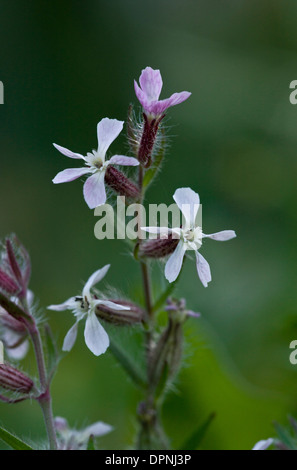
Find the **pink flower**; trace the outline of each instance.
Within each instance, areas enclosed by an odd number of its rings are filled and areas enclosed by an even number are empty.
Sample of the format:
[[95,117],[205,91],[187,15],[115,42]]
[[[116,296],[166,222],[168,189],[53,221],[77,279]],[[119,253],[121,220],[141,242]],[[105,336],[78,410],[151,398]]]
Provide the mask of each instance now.
[[198,275],[205,288],[211,280],[211,271],[208,263],[199,251],[202,245],[203,238],[209,238],[218,241],[227,241],[237,236],[233,230],[226,230],[216,233],[207,235],[202,232],[202,227],[196,225],[196,218],[200,203],[199,195],[189,188],[180,188],[175,191],[173,198],[184,217],[185,221],[184,226],[175,228],[161,227],[142,227],[142,230],[154,234],[159,234],[164,238],[171,235],[179,241],[175,249],[167,261],[165,268],[165,277],[170,283],[176,280],[182,268],[183,261],[186,251],[193,250],[196,256],[196,264]]
[[85,200],[91,210],[105,203],[106,202],[105,179],[105,174],[107,169],[110,164],[114,165],[135,166],[140,164],[135,158],[121,155],[114,155],[109,160],[105,160],[106,153],[110,145],[118,136],[122,130],[124,122],[114,119],[104,118],[97,124],[98,149],[93,151],[85,156],[71,151],[56,144],[53,144],[61,153],[70,158],[84,160],[86,167],[80,168],[73,168],[64,170],[58,173],[52,181],[56,184],[72,181],[86,174],[91,174],[84,183],[83,191]]
[[163,84],[161,75],[159,70],[155,70],[150,67],[146,67],[142,72],[139,79],[140,87],[135,80],[134,85],[136,96],[143,107],[145,112],[154,116],[160,116],[170,107],[179,104],[188,99],[191,94],[190,92],[184,91],[179,93],[175,93],[168,98],[160,101],[159,98]]

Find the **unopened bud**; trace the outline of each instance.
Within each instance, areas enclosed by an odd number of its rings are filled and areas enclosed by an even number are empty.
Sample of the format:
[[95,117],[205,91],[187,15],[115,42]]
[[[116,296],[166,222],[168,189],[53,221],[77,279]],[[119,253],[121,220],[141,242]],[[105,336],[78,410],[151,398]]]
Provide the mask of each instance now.
[[113,324],[122,325],[129,325],[136,324],[142,322],[145,314],[143,310],[138,305],[126,300],[119,300],[109,299],[114,303],[123,306],[129,307],[129,310],[115,310],[108,307],[104,305],[98,305],[96,308],[96,312],[97,316],[106,321]]
[[122,196],[135,199],[140,196],[139,187],[129,179],[121,172],[111,165],[108,165],[105,175],[105,182],[115,191]]
[[171,254],[176,248],[178,244],[179,240],[172,237],[172,234],[168,234],[168,238],[162,238],[151,240],[145,241],[140,245],[138,255],[153,258],[161,258]]
[[0,307],[0,326],[3,326],[12,331],[19,334],[19,335],[26,336],[27,334],[27,330],[24,324],[23,323],[7,313],[5,310]]
[[158,130],[160,123],[164,116],[157,118],[150,119],[144,112],[143,114],[144,122],[142,135],[138,151],[138,160],[145,168],[149,168],[151,164],[152,155],[154,146],[156,139]]
[[164,388],[168,379],[172,379],[178,371],[181,363],[183,343],[183,332],[182,323],[175,321],[171,318],[169,320],[168,325],[161,335],[153,351],[150,362],[149,369],[149,381],[151,386],[155,387],[161,384],[161,387]]
[[33,381],[27,376],[23,373],[17,369],[8,364],[2,364],[0,367],[0,386],[7,390],[19,392],[24,393],[29,393],[33,389],[34,385]]
[[19,285],[15,282],[15,280],[11,277],[4,271],[0,269],[0,288],[6,292],[11,295],[17,295],[20,291],[21,290]]

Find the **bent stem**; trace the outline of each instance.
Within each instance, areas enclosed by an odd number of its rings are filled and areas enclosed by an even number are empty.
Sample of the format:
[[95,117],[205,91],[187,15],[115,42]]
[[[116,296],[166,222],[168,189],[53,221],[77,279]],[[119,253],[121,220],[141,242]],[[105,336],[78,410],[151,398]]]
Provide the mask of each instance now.
[[52,401],[50,393],[50,384],[48,383],[45,362],[40,333],[34,321],[34,324],[27,325],[28,330],[33,344],[37,365],[38,370],[41,393],[37,399],[42,409],[45,424],[49,441],[50,450],[56,450],[57,448],[56,432],[55,431],[53,414],[52,409]]

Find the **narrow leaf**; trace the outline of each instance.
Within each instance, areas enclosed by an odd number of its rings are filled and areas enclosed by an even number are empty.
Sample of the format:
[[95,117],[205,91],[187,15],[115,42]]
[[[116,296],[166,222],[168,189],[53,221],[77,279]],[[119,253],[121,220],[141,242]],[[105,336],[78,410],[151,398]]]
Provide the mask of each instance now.
[[211,413],[204,423],[202,423],[197,429],[184,443],[180,448],[179,450],[196,450],[200,444],[204,437],[211,423],[215,417],[215,413]]
[[297,450],[297,443],[296,439],[293,438],[288,430],[277,423],[274,424],[276,425],[274,425],[279,438],[282,443],[290,450]]
[[138,369],[132,358],[120,347],[116,343],[111,337],[110,340],[110,344],[109,348],[111,352],[127,373],[137,386],[144,388],[145,384],[145,380],[141,373]]
[[1,427],[0,428],[0,439],[13,449],[16,450],[35,450],[19,438],[5,429]]
[[167,299],[171,295],[175,288],[177,283],[177,280],[173,282],[168,284],[167,288],[165,290],[160,296],[155,303],[153,307],[153,312],[155,312],[162,308],[165,303]]
[[56,343],[51,330],[50,326],[47,324],[45,324],[44,329],[44,336],[46,349],[47,355],[46,353],[47,363],[47,371],[49,379],[51,379],[54,374],[57,367],[59,361],[59,357],[57,348]]

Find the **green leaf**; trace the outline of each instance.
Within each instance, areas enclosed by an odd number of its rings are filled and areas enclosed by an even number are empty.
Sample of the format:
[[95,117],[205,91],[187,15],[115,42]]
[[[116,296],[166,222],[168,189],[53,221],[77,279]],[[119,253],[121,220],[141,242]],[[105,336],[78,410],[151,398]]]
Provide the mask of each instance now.
[[144,176],[143,183],[143,189],[147,189],[147,188],[152,181],[155,176],[160,169],[165,154],[166,142],[165,133],[164,129],[160,129],[162,134],[161,139],[160,148],[154,159],[152,167],[147,170]]
[[142,374],[135,364],[133,359],[128,355],[126,351],[122,348],[110,337],[110,344],[109,348],[111,352],[124,369],[128,374],[135,384],[141,388],[145,388],[145,380]]
[[46,351],[47,366],[47,370],[48,378],[51,379],[55,372],[60,358],[59,357],[57,348],[55,340],[50,327],[47,323],[44,326],[44,336]]
[[168,284],[167,288],[165,290],[160,296],[155,303],[153,307],[153,312],[155,312],[162,308],[167,299],[171,295],[175,288],[177,283],[177,280],[173,282]]
[[296,439],[293,438],[288,430],[277,423],[274,424],[274,425],[280,441],[289,449],[292,450],[297,450],[297,444]]
[[211,423],[215,417],[215,413],[211,413],[204,423],[202,423],[197,429],[184,443],[180,448],[179,450],[196,450],[200,444],[204,437]]
[[95,447],[94,441],[94,437],[92,436],[90,436],[88,443],[87,450],[91,450],[92,451],[96,450]]
[[13,449],[16,450],[35,450],[19,438],[5,429],[1,427],[0,428],[0,439]]

